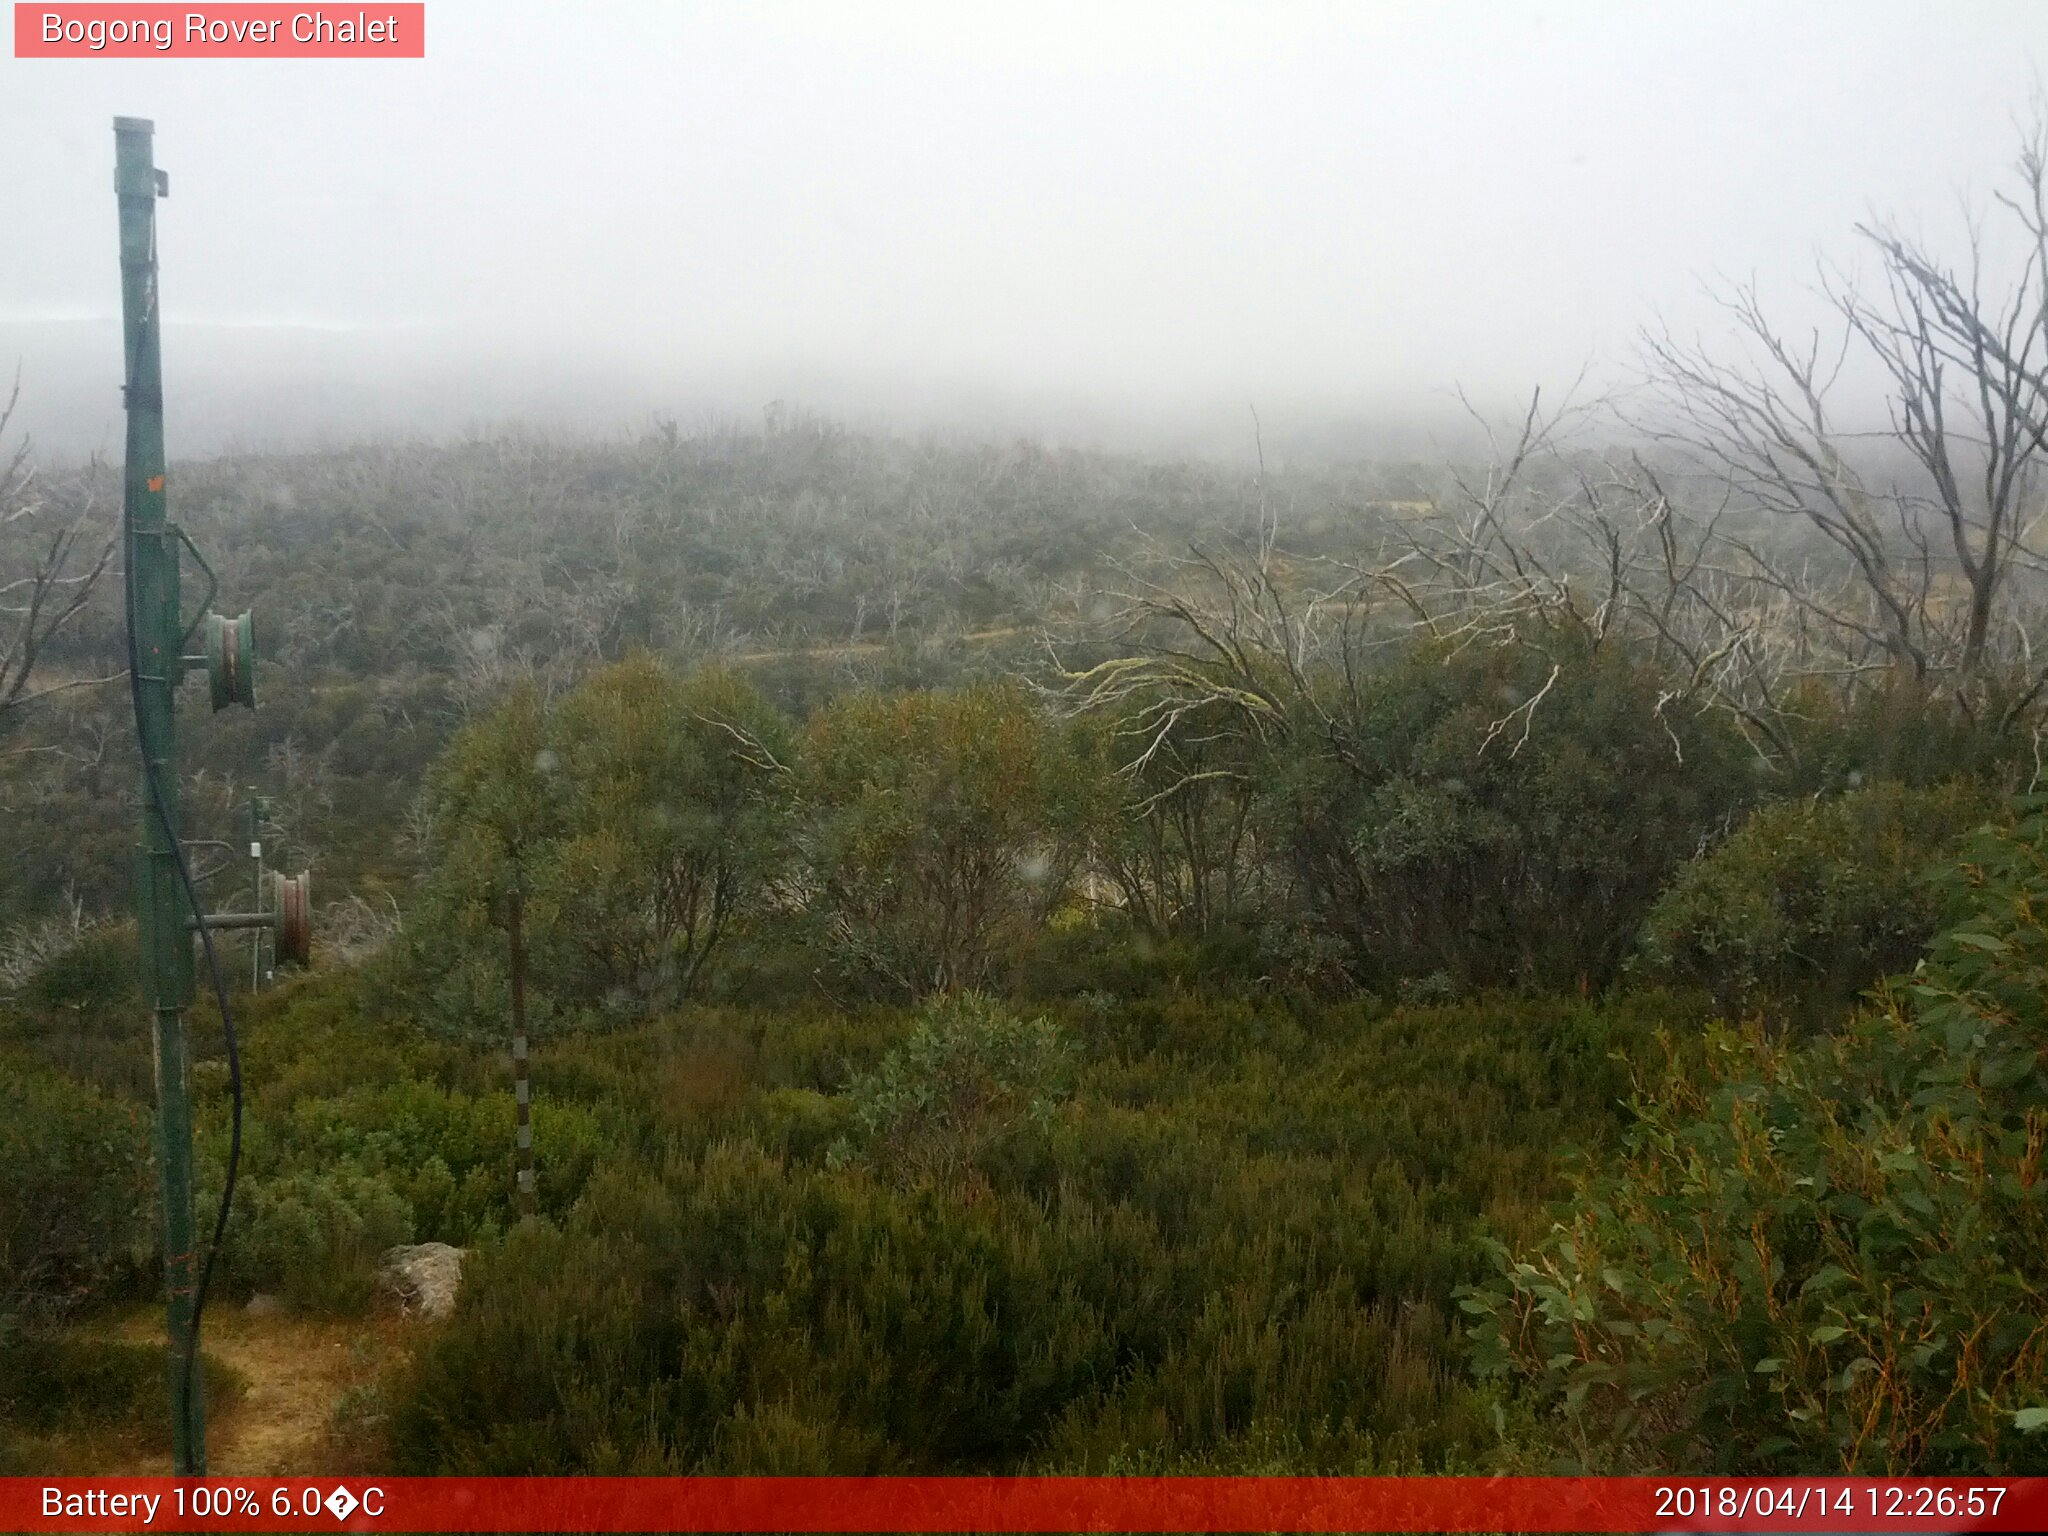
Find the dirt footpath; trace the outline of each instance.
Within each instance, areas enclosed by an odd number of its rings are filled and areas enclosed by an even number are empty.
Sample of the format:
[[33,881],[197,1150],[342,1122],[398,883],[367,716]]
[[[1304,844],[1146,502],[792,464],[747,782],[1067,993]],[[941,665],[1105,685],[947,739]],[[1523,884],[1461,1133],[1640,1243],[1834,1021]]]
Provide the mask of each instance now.
[[[401,1358],[417,1325],[387,1316],[351,1320],[285,1315],[253,1316],[230,1306],[204,1320],[203,1352],[238,1372],[246,1386],[239,1400],[208,1413],[208,1474],[256,1476],[330,1475],[376,1469],[363,1463],[377,1452],[358,1427],[335,1434],[335,1410],[353,1390],[359,1404],[387,1368]],[[162,1326],[161,1312],[153,1309],[123,1319],[115,1334],[127,1339],[154,1340]],[[168,1450],[107,1471],[111,1475],[161,1475],[170,1471]]]

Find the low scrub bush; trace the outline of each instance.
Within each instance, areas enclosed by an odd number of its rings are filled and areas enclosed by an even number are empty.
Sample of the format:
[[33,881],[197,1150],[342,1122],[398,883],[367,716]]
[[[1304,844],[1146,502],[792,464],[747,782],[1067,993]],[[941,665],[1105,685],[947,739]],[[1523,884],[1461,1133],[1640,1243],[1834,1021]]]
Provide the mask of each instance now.
[[1022,1136],[1046,1137],[1060,1101],[1071,1090],[1072,1052],[1056,1026],[1048,1018],[1024,1018],[984,995],[968,993],[927,1006],[908,1040],[847,1088],[853,1131],[831,1150],[835,1165],[862,1158],[895,1179],[945,1181],[1003,1151]]
[[[307,1308],[357,1311],[372,1298],[378,1258],[393,1243],[434,1240],[464,1246],[514,1220],[515,1103],[509,1088],[509,1059],[445,1043],[388,1040],[392,1029],[346,1013],[331,1017],[329,992],[308,984],[297,997],[252,1008],[244,1063],[246,1106],[242,1163],[224,1257],[223,1279],[232,1290],[272,1292]],[[613,1100],[602,1114],[588,1103],[542,1092],[533,1106],[538,1201],[544,1215],[568,1210],[601,1156],[619,1147],[618,1120],[627,1107]],[[218,1199],[228,1142],[227,1082],[221,1062],[208,1060],[194,1070],[194,1091],[200,1110],[201,1211],[210,1213]],[[416,1070],[476,1084],[473,1090],[413,1075]],[[289,1052],[295,1026],[302,1055]]]
[[1965,782],[1918,790],[1887,781],[1834,796],[1775,804],[1758,811],[1713,851],[1687,865],[1648,914],[1638,959],[1647,975],[1679,985],[1709,989],[1731,1018],[1766,1009],[1807,1019],[1844,1007],[1883,976],[1910,966],[1941,923],[1941,901],[1930,870],[1955,849],[1965,831],[1993,813],[1996,803],[1980,786]]
[[141,1105],[107,1095],[15,1052],[0,1053],[0,1168],[6,1169],[4,1198],[0,1198],[0,1327],[10,1315],[28,1321],[49,1320],[106,1298],[148,1260],[152,1242],[153,1183],[148,1142],[150,1119]]
[[63,917],[25,925],[0,938],[0,1038],[43,1063],[121,1097],[145,1100],[152,1094],[150,1054],[135,1025],[144,1014],[140,989],[133,975],[137,942],[133,922],[80,923],[74,913]]
[[[1391,1009],[1370,1000],[1297,1012],[1276,998],[1235,1003],[1189,996],[1126,1006],[1107,996],[1049,1007],[1057,1027],[970,996],[936,1004],[921,1020],[876,1014],[862,1022],[884,1046],[826,1093],[801,1057],[778,1054],[778,1026],[722,1014],[725,1046],[748,1063],[748,1086],[704,1134],[678,1127],[662,1160],[623,1159],[599,1173],[559,1225],[518,1226],[478,1252],[456,1317],[428,1341],[391,1394],[391,1444],[406,1472],[934,1473],[1266,1468],[1282,1453],[1296,1472],[1480,1467],[1499,1443],[1491,1394],[1465,1377],[1450,1291],[1481,1276],[1479,1224],[1533,1235],[1560,1144],[1605,1142],[1629,1078],[1620,1060],[1661,1020],[1693,1032],[1697,1005],[1664,997],[1618,1004],[1483,997],[1435,1008]],[[969,1168],[973,1177],[922,1177],[925,1167]]]
[[[129,1342],[69,1333],[36,1335],[15,1341],[7,1356],[9,1369],[0,1375],[0,1425],[25,1434],[162,1431],[169,1350],[163,1342]],[[247,1385],[239,1374],[202,1350],[201,1377],[208,1406],[223,1407],[238,1400]]]
[[[240,1290],[271,1292],[296,1305],[315,1310],[346,1312],[364,1309],[375,1296],[377,1262],[386,1248],[413,1239],[415,1224],[412,1207],[385,1179],[359,1172],[298,1170],[287,1174],[253,1177],[239,1185],[221,1277]],[[210,1208],[218,1199],[217,1187],[208,1191],[205,1205]]]

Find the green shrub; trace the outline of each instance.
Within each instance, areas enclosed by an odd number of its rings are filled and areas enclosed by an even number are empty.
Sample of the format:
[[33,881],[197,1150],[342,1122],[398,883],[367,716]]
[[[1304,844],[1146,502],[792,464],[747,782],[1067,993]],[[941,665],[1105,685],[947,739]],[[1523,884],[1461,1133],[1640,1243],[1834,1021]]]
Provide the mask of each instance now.
[[[428,1002],[427,1017],[445,1032],[460,1038],[503,1038],[509,991],[508,929],[514,896],[524,901],[564,835],[566,790],[549,743],[547,707],[537,688],[524,683],[512,689],[496,709],[470,722],[453,738],[428,779],[423,799],[430,827],[429,873],[407,928],[407,946],[416,992]],[[537,977],[528,1033],[542,1035],[554,1016],[543,974]],[[523,920],[529,945],[549,933],[549,912],[535,909]]]
[[1714,850],[1688,864],[1652,909],[1645,924],[1638,960],[1646,973],[1663,981],[1710,990],[1732,1019],[1762,1009],[1790,1009],[1802,1018],[1843,1006],[1883,976],[1910,966],[1940,924],[1940,899],[1925,875],[1953,850],[1966,829],[1986,819],[1996,804],[1981,787],[1965,782],[1918,790],[1887,781],[1831,797],[1774,804],[1758,811]]
[[75,1024],[102,1023],[115,1016],[130,1020],[141,997],[136,976],[136,939],[133,924],[110,922],[91,927],[57,950],[32,972],[21,992],[27,1005],[67,1015]]
[[[347,1312],[363,1310],[375,1296],[377,1263],[386,1248],[413,1238],[413,1209],[385,1180],[358,1172],[301,1170],[281,1176],[257,1176],[239,1184],[224,1258],[224,1279],[239,1289],[274,1292],[293,1304],[315,1310]],[[209,1193],[209,1204],[218,1198],[217,1189]]]
[[[1484,997],[1436,1008],[1390,1010],[1372,1000],[1298,1011],[1277,997],[1231,1001],[1184,994],[1128,1004],[1107,997],[1060,1004],[1070,1041],[979,999],[956,999],[907,1032],[899,1016],[781,1021],[696,1009],[662,1023],[661,1051],[684,1039],[744,1062],[749,1086],[701,1116],[679,1118],[666,1159],[623,1158],[597,1175],[561,1224],[516,1227],[474,1255],[458,1315],[426,1343],[390,1397],[397,1463],[411,1472],[893,1472],[1206,1470],[1348,1471],[1477,1468],[1498,1444],[1493,1395],[1464,1377],[1450,1290],[1481,1275],[1476,1224],[1533,1235],[1560,1144],[1604,1142],[1628,1076],[1614,1054],[1635,1048],[1655,1017],[1695,1017],[1697,1004],[1665,997],[1611,1003]],[[965,1145],[978,1160],[969,1179],[901,1177],[918,1160],[959,1167]],[[1041,1131],[1032,1100],[1062,1104]],[[826,1167],[839,1136],[857,1155]],[[833,1082],[832,1058],[859,1063]],[[1044,1089],[1071,1074],[1070,1097]]]
[[756,1104],[757,1138],[772,1153],[784,1153],[799,1160],[821,1160],[843,1139],[851,1121],[851,1108],[845,1096],[823,1094],[802,1088],[780,1088],[761,1095]]
[[1019,1136],[1047,1134],[1059,1102],[1071,1090],[1072,1052],[1055,1025],[1046,1018],[1026,1019],[985,996],[968,992],[927,1005],[909,1039],[848,1088],[853,1134],[833,1148],[835,1163],[862,1157],[894,1178],[945,1180],[1001,1151]]
[[1986,707],[1966,712],[1952,698],[1932,693],[1908,677],[1897,675],[1855,690],[1846,700],[1836,686],[1820,679],[1790,690],[1784,699],[1789,723],[1787,789],[1802,793],[1834,794],[1884,780],[1927,789],[1960,778],[1978,780],[2010,793],[2025,784],[2036,768],[2031,711],[2019,702],[2031,676],[1985,676]]
[[610,1471],[791,1469],[872,1472],[988,1463],[1044,1423],[1052,1405],[1115,1367],[1114,1343],[1081,1315],[1053,1331],[1063,1300],[1035,1215],[923,1198],[903,1203],[880,1182],[787,1169],[748,1145],[724,1145],[653,1174],[622,1169],[599,1181],[564,1231],[524,1227],[476,1258],[459,1318],[423,1350],[393,1413],[393,1442],[402,1466],[428,1470]]
[[[1609,650],[1558,657],[1518,650],[1420,648],[1374,670],[1323,679],[1298,705],[1294,750],[1272,754],[1259,833],[1290,872],[1300,908],[1295,921],[1341,945],[1352,977],[1377,988],[1442,972],[1456,987],[1584,988],[1606,983],[1626,957],[1643,916],[1673,872],[1754,789],[1736,738],[1717,718],[1663,708],[1658,677]],[[1328,962],[1312,947],[1298,942],[1275,953],[1311,980]]]
[[10,1052],[0,1055],[0,1168],[5,1168],[5,1197],[0,1199],[0,1319],[10,1314],[46,1319],[106,1297],[126,1276],[146,1262],[150,1246],[153,1183],[148,1145],[149,1121],[144,1110]]
[[[363,1082],[335,1096],[282,1098],[269,1083],[255,1082],[245,1126],[244,1157],[224,1257],[224,1280],[234,1290],[275,1292],[305,1307],[344,1312],[362,1309],[373,1295],[377,1262],[384,1249],[399,1242],[436,1240],[464,1246],[512,1221],[515,1106],[510,1092],[466,1093],[403,1076]],[[597,1162],[619,1139],[589,1106],[541,1095],[532,1109],[538,1203],[543,1214],[563,1214],[572,1204]],[[200,1207],[209,1212],[217,1199],[227,1139],[224,1085],[216,1080],[205,1083]]]
[[1644,1093],[1620,1164],[1583,1170],[1550,1235],[1517,1255],[1500,1250],[1500,1278],[1465,1295],[1480,1370],[1519,1378],[1551,1408],[1560,1450],[1592,1470],[1722,1470],[1943,1475],[2048,1472],[2048,1289],[2038,1259],[2048,1248],[2048,1182],[2039,1177],[2048,1113],[2048,821],[2036,810],[2015,833],[1979,833],[1949,891],[1971,913],[1939,938],[1910,984],[1841,1033],[1800,1046],[1755,1034],[1714,1034],[1710,1069]]
[[104,922],[80,928],[70,918],[23,926],[0,940],[0,986],[10,976],[19,984],[0,1003],[0,1041],[11,1040],[38,1060],[115,1095],[146,1101],[152,1093],[150,1053],[135,1024],[145,1014],[136,974],[136,936],[133,922]]
[[562,993],[640,1011],[668,1005],[697,989],[728,930],[759,916],[763,891],[787,857],[791,751],[786,725],[754,687],[736,672],[708,668],[679,677],[649,658],[609,666],[587,678],[551,712],[548,740],[564,804],[562,838],[535,869],[536,912],[548,914],[559,972],[547,978]]
[[1066,900],[1079,867],[1099,792],[1090,756],[1053,726],[1026,694],[1014,686],[977,684],[946,692],[853,695],[819,710],[804,732],[801,776],[811,913],[845,972],[904,997],[986,984]]
[[555,704],[524,688],[454,737],[426,787],[434,843],[429,875],[409,928],[410,965],[433,1019],[454,1034],[474,1039],[500,1029],[509,1009],[509,924],[516,895],[527,959],[529,1033],[541,1037],[570,1022],[622,1023],[669,1006],[702,987],[724,940],[765,917],[765,891],[795,850],[789,827],[792,753],[786,724],[750,682],[732,671],[709,668],[679,676],[651,658],[638,657],[597,670]]

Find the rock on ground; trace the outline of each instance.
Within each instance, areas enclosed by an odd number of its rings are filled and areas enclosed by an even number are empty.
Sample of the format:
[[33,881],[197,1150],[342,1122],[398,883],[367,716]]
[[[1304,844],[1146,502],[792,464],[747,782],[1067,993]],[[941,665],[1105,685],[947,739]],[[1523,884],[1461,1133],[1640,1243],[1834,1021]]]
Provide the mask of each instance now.
[[458,1291],[465,1250],[438,1242],[393,1247],[384,1254],[379,1277],[383,1292],[397,1303],[399,1310],[431,1320],[445,1317],[452,1312]]

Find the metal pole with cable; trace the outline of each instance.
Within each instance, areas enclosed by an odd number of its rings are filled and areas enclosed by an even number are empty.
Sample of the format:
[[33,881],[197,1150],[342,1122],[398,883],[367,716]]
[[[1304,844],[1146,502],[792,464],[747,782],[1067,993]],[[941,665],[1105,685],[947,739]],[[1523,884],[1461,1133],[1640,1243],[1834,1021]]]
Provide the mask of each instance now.
[[121,117],[115,121],[126,376],[125,544],[131,661],[143,774],[142,833],[137,889],[142,981],[152,1016],[157,1117],[156,1149],[161,1195],[175,1469],[181,1476],[205,1471],[204,1402],[199,1387],[182,1379],[195,1332],[198,1269],[192,1179],[192,1130],[184,1011],[194,982],[188,924],[192,911],[179,868],[174,690],[182,670],[179,559],[166,519],[164,427],[155,241],[155,201],[168,193],[168,177],[153,166],[153,124]]
[[[206,1295],[230,1212],[241,1144],[242,1096],[239,1055],[225,977],[213,940],[214,929],[275,923],[279,955],[305,959],[309,945],[307,880],[279,880],[274,912],[200,917],[197,884],[179,829],[174,691],[189,665],[209,671],[213,708],[253,704],[254,645],[252,619],[205,612],[188,626],[182,620],[180,556],[189,552],[208,580],[207,603],[219,585],[185,533],[168,520],[156,238],[156,201],[168,193],[168,177],[153,164],[153,123],[126,117],[115,119],[127,426],[123,490],[123,530],[128,666],[141,760],[141,837],[136,878],[140,977],[151,1014],[157,1108],[155,1148],[160,1180],[174,1470],[181,1476],[205,1473],[204,1405],[198,1370],[198,1336]],[[192,935],[197,931],[222,1019],[232,1107],[229,1154],[211,1241],[200,1259],[193,1197],[192,1116],[185,1012],[194,990]],[[187,657],[184,646],[204,623],[206,654]]]

